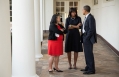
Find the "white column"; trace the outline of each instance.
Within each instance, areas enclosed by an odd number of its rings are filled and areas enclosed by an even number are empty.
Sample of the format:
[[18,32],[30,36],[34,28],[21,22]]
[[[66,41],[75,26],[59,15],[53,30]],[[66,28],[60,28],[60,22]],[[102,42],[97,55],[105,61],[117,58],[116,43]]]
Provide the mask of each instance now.
[[11,39],[10,32],[10,17],[9,4],[9,0],[0,0],[0,77],[11,77],[11,42],[10,37]]
[[45,21],[45,0],[43,0],[42,6],[43,8],[43,30],[46,30]]
[[36,61],[39,61],[39,57],[40,58],[44,56],[41,54],[41,35],[40,31],[41,33],[40,24],[40,1],[38,0],[34,0],[34,10],[35,24],[35,55]]
[[43,0],[40,0],[40,23],[41,35],[41,41],[43,41]]
[[12,63],[12,77],[39,77],[36,75],[35,62],[35,34],[34,27],[35,29],[34,22],[34,0],[13,0],[13,11],[12,9],[13,15],[13,20],[12,24],[13,24],[12,30],[13,34],[13,46]]

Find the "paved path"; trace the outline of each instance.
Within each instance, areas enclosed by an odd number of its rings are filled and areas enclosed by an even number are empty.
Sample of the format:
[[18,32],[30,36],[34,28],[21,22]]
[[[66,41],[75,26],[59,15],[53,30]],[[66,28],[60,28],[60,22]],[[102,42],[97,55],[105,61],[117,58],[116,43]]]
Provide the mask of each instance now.
[[[104,43],[99,37],[98,39],[98,43],[94,45],[94,53],[95,57],[96,69],[96,74],[94,75],[83,75],[81,71],[79,70],[85,67],[85,61],[84,54],[83,52],[79,53],[78,62],[77,64],[78,68],[77,70],[68,70],[68,63],[66,53],[60,57],[60,61],[59,65],[60,69],[61,69],[65,72],[61,73],[59,73],[55,72],[51,74],[49,74],[48,69],[48,62],[47,47],[47,40],[44,40],[43,43],[42,49],[42,53],[44,56],[45,57],[41,58],[39,62],[36,62],[36,64],[37,74],[41,77],[119,77],[119,57]],[[72,64],[73,62],[73,54],[72,56]]]

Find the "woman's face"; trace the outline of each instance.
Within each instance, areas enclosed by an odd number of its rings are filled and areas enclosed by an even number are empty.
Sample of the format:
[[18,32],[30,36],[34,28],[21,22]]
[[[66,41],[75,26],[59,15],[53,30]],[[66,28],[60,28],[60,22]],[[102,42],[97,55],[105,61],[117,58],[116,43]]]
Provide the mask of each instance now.
[[71,15],[73,17],[77,16],[76,15],[76,12],[72,12]]
[[58,16],[57,19],[57,23],[61,22],[60,16]]

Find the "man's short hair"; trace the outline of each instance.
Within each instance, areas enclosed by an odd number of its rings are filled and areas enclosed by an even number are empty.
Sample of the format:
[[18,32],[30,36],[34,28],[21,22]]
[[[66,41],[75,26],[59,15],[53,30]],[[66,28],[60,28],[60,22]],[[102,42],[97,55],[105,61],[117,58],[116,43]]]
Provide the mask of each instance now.
[[89,5],[85,5],[84,7],[84,11],[85,10],[88,12],[92,11],[91,10],[90,6]]

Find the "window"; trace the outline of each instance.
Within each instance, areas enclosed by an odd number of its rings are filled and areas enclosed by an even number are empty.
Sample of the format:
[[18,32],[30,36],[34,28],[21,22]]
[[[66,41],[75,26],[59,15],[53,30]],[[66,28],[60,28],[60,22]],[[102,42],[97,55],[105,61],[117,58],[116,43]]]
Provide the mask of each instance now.
[[56,6],[60,6],[60,2],[56,2]]
[[71,2],[73,1],[69,2],[69,9],[73,7],[74,9],[75,7],[78,11],[78,2],[77,1],[75,2],[76,1]]
[[64,6],[65,8],[65,3],[61,1],[62,2],[59,1],[57,2],[56,3],[56,13],[60,14],[61,16],[63,12],[64,14],[65,9]]
[[12,22],[12,0],[9,0],[9,4],[10,12],[10,22]]
[[61,6],[64,6],[64,2],[61,2]]
[[78,2],[74,2],[74,6],[78,6]]
[[65,2],[63,1],[57,1],[56,4],[56,14],[59,14],[61,17],[61,21],[63,22],[62,18],[64,17],[65,13]]
[[73,2],[69,2],[69,6],[73,6]]
[[98,4],[98,0],[94,0],[94,5],[97,5]]

